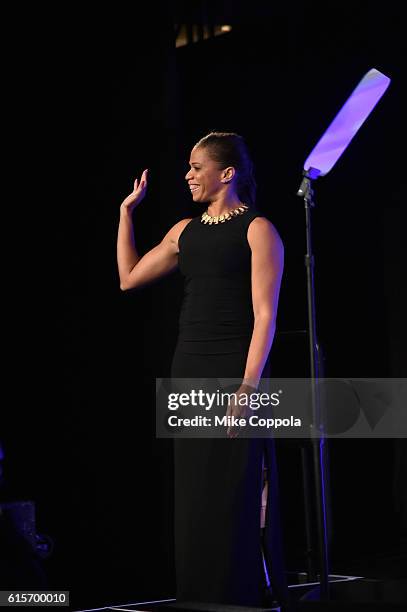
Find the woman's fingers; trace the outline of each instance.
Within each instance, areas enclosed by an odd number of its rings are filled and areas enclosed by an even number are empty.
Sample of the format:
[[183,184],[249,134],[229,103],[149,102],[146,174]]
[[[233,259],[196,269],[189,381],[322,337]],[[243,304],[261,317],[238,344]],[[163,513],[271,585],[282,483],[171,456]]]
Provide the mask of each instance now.
[[142,175],[141,180],[141,185],[144,189],[147,185],[147,177],[148,171],[149,170],[145,169]]
[[[237,416],[236,405],[236,404],[233,398],[228,405],[227,407],[226,416],[231,416],[229,417]],[[229,425],[227,429],[227,436],[228,438],[232,438],[237,437],[238,433],[238,431],[234,425]]]
[[123,202],[124,208],[131,210],[131,211],[144,199],[146,191],[147,183],[147,177],[148,169],[145,169],[142,174],[140,180],[136,177],[133,184],[133,191],[127,196]]
[[226,412],[226,416],[231,416],[232,412],[232,409],[230,401],[227,406]]
[[145,188],[147,184],[147,179],[148,169],[145,169],[142,174],[141,176],[140,183],[139,183],[137,178],[135,179],[134,184],[134,191],[136,191],[140,188]]

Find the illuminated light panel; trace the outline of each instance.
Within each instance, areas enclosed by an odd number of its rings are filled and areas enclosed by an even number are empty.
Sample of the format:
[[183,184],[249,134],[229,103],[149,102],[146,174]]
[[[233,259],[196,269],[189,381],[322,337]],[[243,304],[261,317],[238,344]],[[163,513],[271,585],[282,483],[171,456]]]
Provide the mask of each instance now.
[[329,126],[304,163],[304,170],[307,171],[311,168],[318,170],[321,176],[326,175],[336,162],[385,92],[390,83],[391,79],[374,68],[366,73]]

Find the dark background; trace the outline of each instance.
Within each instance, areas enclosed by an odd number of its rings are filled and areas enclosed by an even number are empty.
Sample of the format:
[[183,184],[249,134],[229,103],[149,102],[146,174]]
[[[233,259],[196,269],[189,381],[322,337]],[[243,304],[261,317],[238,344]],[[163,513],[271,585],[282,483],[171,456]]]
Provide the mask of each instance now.
[[[75,606],[93,606],[174,596],[171,442],[154,438],[154,378],[168,375],[177,332],[177,319],[182,296],[182,280],[178,272],[140,291],[123,294],[119,289],[114,255],[119,206],[144,168],[150,168],[149,195],[135,213],[136,244],[141,254],[152,248],[178,219],[202,212],[192,203],[184,181],[191,146],[210,129],[234,130],[245,136],[255,159],[259,207],[278,229],[285,244],[286,263],[273,356],[276,370],[289,377],[308,374],[306,334],[305,235],[303,202],[295,196],[306,156],[361,77],[373,66],[393,78],[389,89],[330,174],[316,183],[314,222],[318,334],[324,350],[327,377],[406,377],[406,269],[404,142],[402,132],[404,35],[401,15],[389,5],[379,13],[367,14],[360,8],[315,14],[312,10],[257,8],[242,3],[224,4],[211,18],[234,25],[230,33],[174,50],[173,24],[192,19],[182,8],[134,22],[82,20],[78,15],[37,37],[14,72],[11,128],[16,157],[19,227],[12,239],[11,262],[18,258],[14,280],[22,293],[7,355],[10,368],[11,393],[2,410],[0,438],[5,454],[1,500],[35,500],[38,531],[53,537],[55,552],[44,564],[52,588],[70,589]],[[406,445],[404,440],[330,441],[333,534],[332,571],[396,577],[405,574],[407,527],[406,502]],[[304,570],[304,532],[299,445],[278,443],[288,569]]]

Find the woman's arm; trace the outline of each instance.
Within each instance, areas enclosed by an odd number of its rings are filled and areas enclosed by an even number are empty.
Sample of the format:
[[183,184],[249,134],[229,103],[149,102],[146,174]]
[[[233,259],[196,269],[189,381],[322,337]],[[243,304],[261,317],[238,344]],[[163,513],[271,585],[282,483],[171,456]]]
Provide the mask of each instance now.
[[120,287],[123,291],[140,287],[149,283],[168,274],[176,269],[178,264],[178,238],[184,228],[191,219],[183,219],[176,224],[169,230],[160,243],[141,257],[137,253],[134,243],[133,234],[133,224],[130,216],[121,216],[118,235],[118,262],[120,281]]
[[[271,348],[275,331],[279,295],[284,263],[284,250],[282,242],[274,226],[265,217],[257,217],[250,223],[248,231],[248,241],[252,251],[251,275],[252,279],[252,299],[254,315],[254,325],[246,363],[244,377],[240,386],[236,392],[236,397],[243,395],[247,396],[253,391],[253,387],[258,387],[263,369]],[[229,404],[225,414],[237,417],[247,417],[247,404],[236,401]],[[236,438],[239,434],[239,428],[232,425],[227,428],[227,437]]]
[[257,387],[266,361],[272,345],[275,331],[279,295],[284,263],[284,248],[278,233],[270,221],[263,217],[256,217],[249,226],[248,233],[248,239],[252,252],[252,299],[254,315],[254,325],[251,342],[249,348],[243,382],[251,386]]
[[117,259],[120,282],[120,289],[125,290],[137,288],[166,275],[176,269],[178,262],[178,238],[190,219],[183,219],[171,228],[160,243],[140,258],[135,246],[132,214],[134,210],[144,197],[147,185],[147,171],[144,171],[140,183],[136,179],[134,183],[134,191],[121,203],[117,243]]

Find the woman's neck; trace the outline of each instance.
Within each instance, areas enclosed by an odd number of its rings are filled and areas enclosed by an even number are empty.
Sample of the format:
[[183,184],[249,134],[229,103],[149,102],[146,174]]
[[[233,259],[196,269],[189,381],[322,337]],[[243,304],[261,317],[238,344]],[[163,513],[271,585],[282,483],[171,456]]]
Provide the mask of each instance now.
[[228,200],[216,201],[210,202],[207,207],[207,211],[210,216],[219,216],[226,213],[235,208],[243,204],[237,196]]

